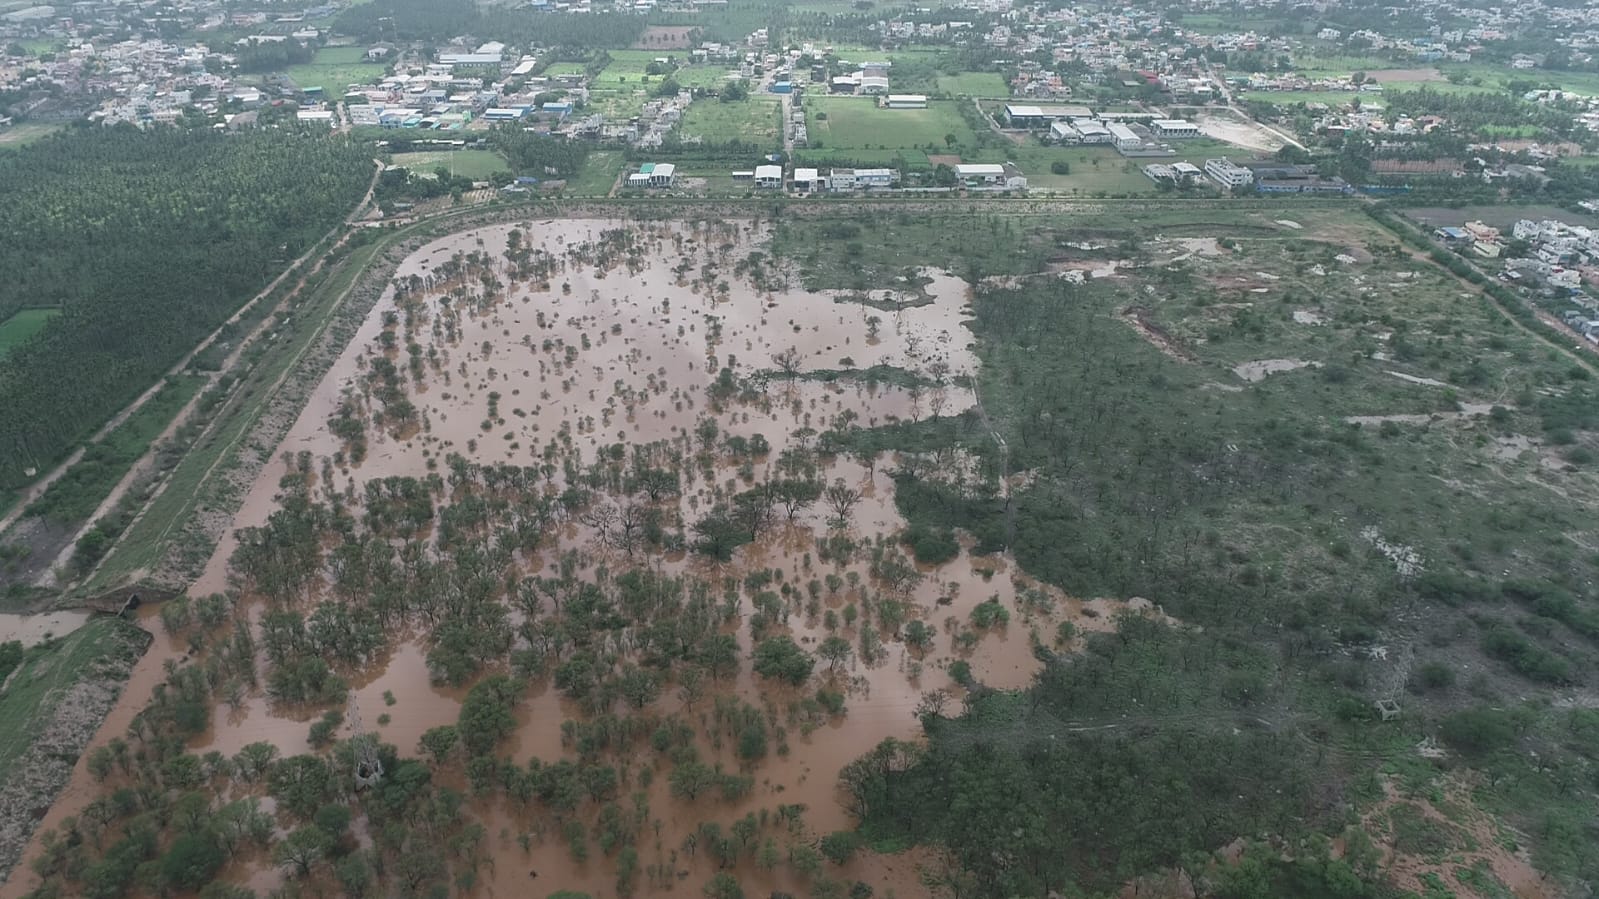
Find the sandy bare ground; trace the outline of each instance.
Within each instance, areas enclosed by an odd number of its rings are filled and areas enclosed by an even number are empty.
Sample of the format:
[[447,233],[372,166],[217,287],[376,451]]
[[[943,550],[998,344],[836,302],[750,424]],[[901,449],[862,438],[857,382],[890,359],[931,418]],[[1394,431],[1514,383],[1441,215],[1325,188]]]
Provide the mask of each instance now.
[[1258,152],[1274,152],[1286,145],[1283,137],[1254,122],[1241,122],[1229,115],[1209,114],[1202,113],[1194,118],[1204,136],[1226,142],[1242,148]]

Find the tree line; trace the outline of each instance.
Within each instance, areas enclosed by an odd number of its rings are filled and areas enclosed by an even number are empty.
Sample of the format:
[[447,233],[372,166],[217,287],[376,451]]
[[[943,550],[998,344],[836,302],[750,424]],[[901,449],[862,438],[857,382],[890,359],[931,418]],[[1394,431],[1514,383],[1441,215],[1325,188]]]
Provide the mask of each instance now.
[[115,128],[77,129],[0,158],[0,228],[8,237],[0,249],[0,320],[24,306],[59,306],[63,311],[42,332],[0,362],[0,486],[16,487],[55,461],[136,395],[352,208],[365,189],[372,168],[361,148],[337,138],[271,131],[226,136],[199,130]]
[[390,40],[434,43],[465,35],[492,38],[525,47],[625,47],[635,42],[645,29],[644,17],[619,13],[601,13],[578,15],[556,14],[534,14],[506,7],[484,7],[467,0],[377,0],[371,3],[349,6],[335,20],[335,29],[369,43]]

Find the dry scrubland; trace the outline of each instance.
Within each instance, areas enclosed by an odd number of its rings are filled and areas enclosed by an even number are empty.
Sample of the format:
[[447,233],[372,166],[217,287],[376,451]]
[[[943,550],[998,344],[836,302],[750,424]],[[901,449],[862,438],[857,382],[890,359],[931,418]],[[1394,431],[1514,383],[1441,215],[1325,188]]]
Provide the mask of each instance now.
[[[1591,367],[1550,346],[1354,211],[1308,206],[1292,214],[1149,206],[1052,216],[895,214],[714,222],[514,221],[433,240],[408,257],[260,474],[189,598],[163,606],[160,638],[32,854],[68,893],[117,883],[149,858],[170,888],[216,877],[266,891],[290,881],[328,889],[362,879],[413,894],[451,881],[482,894],[637,894],[727,887],[826,895],[857,882],[910,897],[960,867],[983,894],[1027,894],[1073,882],[1099,890],[1182,862],[1185,878],[1225,885],[1228,872],[1190,857],[1266,831],[1298,848],[1244,854],[1279,894],[1318,895],[1341,874],[1422,891],[1436,879],[1461,896],[1541,888],[1529,862],[1561,879],[1592,875],[1579,835],[1592,713],[1519,699],[1582,687],[1599,630],[1581,583],[1593,573]],[[178,812],[148,822],[108,797],[125,785]],[[356,793],[350,768],[364,746],[384,761],[384,784]],[[1313,833],[1342,836],[1347,854],[1331,860]],[[1371,707],[1396,698],[1405,714],[1383,723]],[[86,842],[59,839],[69,813]]]

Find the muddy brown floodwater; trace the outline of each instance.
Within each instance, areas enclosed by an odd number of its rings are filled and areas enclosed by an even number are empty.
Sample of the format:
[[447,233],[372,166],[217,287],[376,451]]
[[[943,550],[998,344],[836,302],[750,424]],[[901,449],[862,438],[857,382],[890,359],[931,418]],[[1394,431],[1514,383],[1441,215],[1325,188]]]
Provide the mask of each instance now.
[[[410,395],[425,426],[399,437],[371,427],[365,461],[336,471],[337,488],[398,474],[423,478],[441,456],[456,452],[475,462],[533,464],[551,441],[567,441],[589,461],[602,446],[691,440],[697,420],[713,413],[723,436],[765,437],[773,450],[752,468],[760,478],[781,452],[843,422],[866,426],[961,413],[974,402],[965,380],[978,366],[966,320],[969,289],[953,275],[932,270],[865,296],[795,289],[769,255],[759,284],[737,264],[766,249],[767,233],[749,222],[700,225],[564,220],[480,228],[433,241],[404,261],[395,279],[426,278],[464,253],[486,253],[507,286],[488,307],[445,314],[438,290],[424,290],[417,339],[437,363]],[[1082,632],[1110,628],[1121,610],[1155,612],[1146,602],[1079,601],[1024,577],[1008,557],[972,555],[966,545],[954,560],[925,567],[898,594],[939,636],[920,653],[890,637],[870,665],[855,657],[816,678],[831,678],[847,692],[847,711],[807,735],[791,731],[787,748],[754,767],[755,789],[738,802],[707,805],[673,798],[662,775],[647,788],[652,824],[639,838],[640,865],[666,864],[694,892],[715,870],[707,852],[691,858],[678,848],[703,820],[728,821],[781,804],[803,803],[807,829],[814,835],[853,826],[837,795],[838,770],[886,738],[915,739],[920,730],[913,712],[927,691],[947,690],[952,714],[962,693],[946,669],[962,658],[985,685],[1010,689],[1027,685],[1040,666],[1030,647],[1032,633],[1049,644],[1064,620]],[[604,856],[579,864],[536,816],[491,798],[469,806],[486,826],[493,864],[484,869],[475,894],[498,897],[541,895],[563,888],[615,896],[615,875]],[[464,690],[437,687],[429,680],[424,634],[397,641],[381,661],[348,677],[365,726],[410,756],[427,728],[456,722]],[[317,389],[275,455],[307,453],[320,460],[342,450],[326,424],[383,350],[384,331],[403,310],[392,285]],[[729,574],[774,567],[788,584],[820,576],[825,568],[810,558],[829,526],[824,509],[811,508],[739,550],[731,564],[719,568],[700,558],[655,558],[648,563],[669,573]],[[214,710],[212,726],[190,748],[231,754],[253,741],[271,741],[287,755],[305,751],[310,710],[283,707],[262,693]],[[861,541],[903,530],[888,471],[901,460],[838,456],[822,475],[862,489],[847,527]],[[712,404],[706,395],[722,366],[743,377],[779,368],[774,357],[791,351],[790,368],[806,371],[893,366],[922,376],[918,388],[773,376],[760,401]],[[563,756],[560,723],[581,713],[545,683],[520,700],[517,731],[498,748],[521,764]],[[924,852],[886,858],[864,853],[835,874],[909,897],[924,893],[916,871]],[[122,733],[180,648],[163,636],[146,656],[97,741]],[[628,266],[595,267],[568,251],[596,244],[617,227],[635,230],[649,249]],[[514,279],[504,253],[513,228],[522,242],[560,259],[546,286]],[[235,527],[261,526],[276,507],[281,464],[263,470],[234,520]],[[966,649],[954,637],[978,603],[997,598],[1012,617]],[[740,477],[729,463],[682,492],[679,511],[690,520],[710,506],[714,487]],[[755,678],[746,664],[723,692],[781,707],[791,694]],[[227,590],[232,536],[223,538],[191,595]],[[738,874],[747,891],[800,889],[784,865],[769,873],[744,864]],[[52,827],[94,794],[81,760],[71,786],[44,822]],[[227,877],[269,890],[280,876],[263,859],[230,864]],[[974,459],[953,451],[930,461],[937,477],[978,479]],[[795,640],[814,649],[830,632],[816,616],[795,615],[786,625]],[[842,608],[873,582],[864,559],[852,564],[850,586],[827,597],[827,608]],[[608,552],[586,528],[567,526],[557,542],[604,557]],[[705,720],[710,696],[689,709],[670,691],[651,710]],[[701,746],[706,759],[740,770],[733,746]],[[15,895],[32,874],[18,874],[0,895]],[[260,605],[245,602],[241,612],[258,622]],[[752,646],[747,627],[737,634],[746,657]],[[440,777],[461,779],[458,762]]]
[[61,610],[46,613],[29,615],[5,613],[0,614],[0,643],[15,641],[22,643],[24,647],[34,646],[48,639],[65,637],[86,622],[90,616],[88,612],[69,610]]

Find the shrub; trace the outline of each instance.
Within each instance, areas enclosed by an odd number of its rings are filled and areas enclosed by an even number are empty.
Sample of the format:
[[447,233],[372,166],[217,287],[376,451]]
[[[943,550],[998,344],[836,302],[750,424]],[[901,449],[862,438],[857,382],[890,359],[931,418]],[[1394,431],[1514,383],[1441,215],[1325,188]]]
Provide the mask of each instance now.
[[907,529],[901,541],[909,546],[917,562],[925,564],[941,564],[956,558],[960,549],[952,530],[916,524]]
[[1516,738],[1516,725],[1511,713],[1494,709],[1478,708],[1455,713],[1444,720],[1440,728],[1440,734],[1446,743],[1466,755],[1484,755],[1508,747]]
[[861,837],[854,831],[835,831],[823,837],[819,844],[822,854],[835,864],[842,865],[849,861],[861,844]]
[[787,681],[796,686],[802,684],[809,678],[815,663],[814,658],[802,649],[791,639],[785,636],[765,639],[755,648],[753,665],[755,672],[764,677]]
[[1418,682],[1425,689],[1430,690],[1447,688],[1455,684],[1456,676],[1454,670],[1441,662],[1429,662],[1420,667],[1417,673]]

